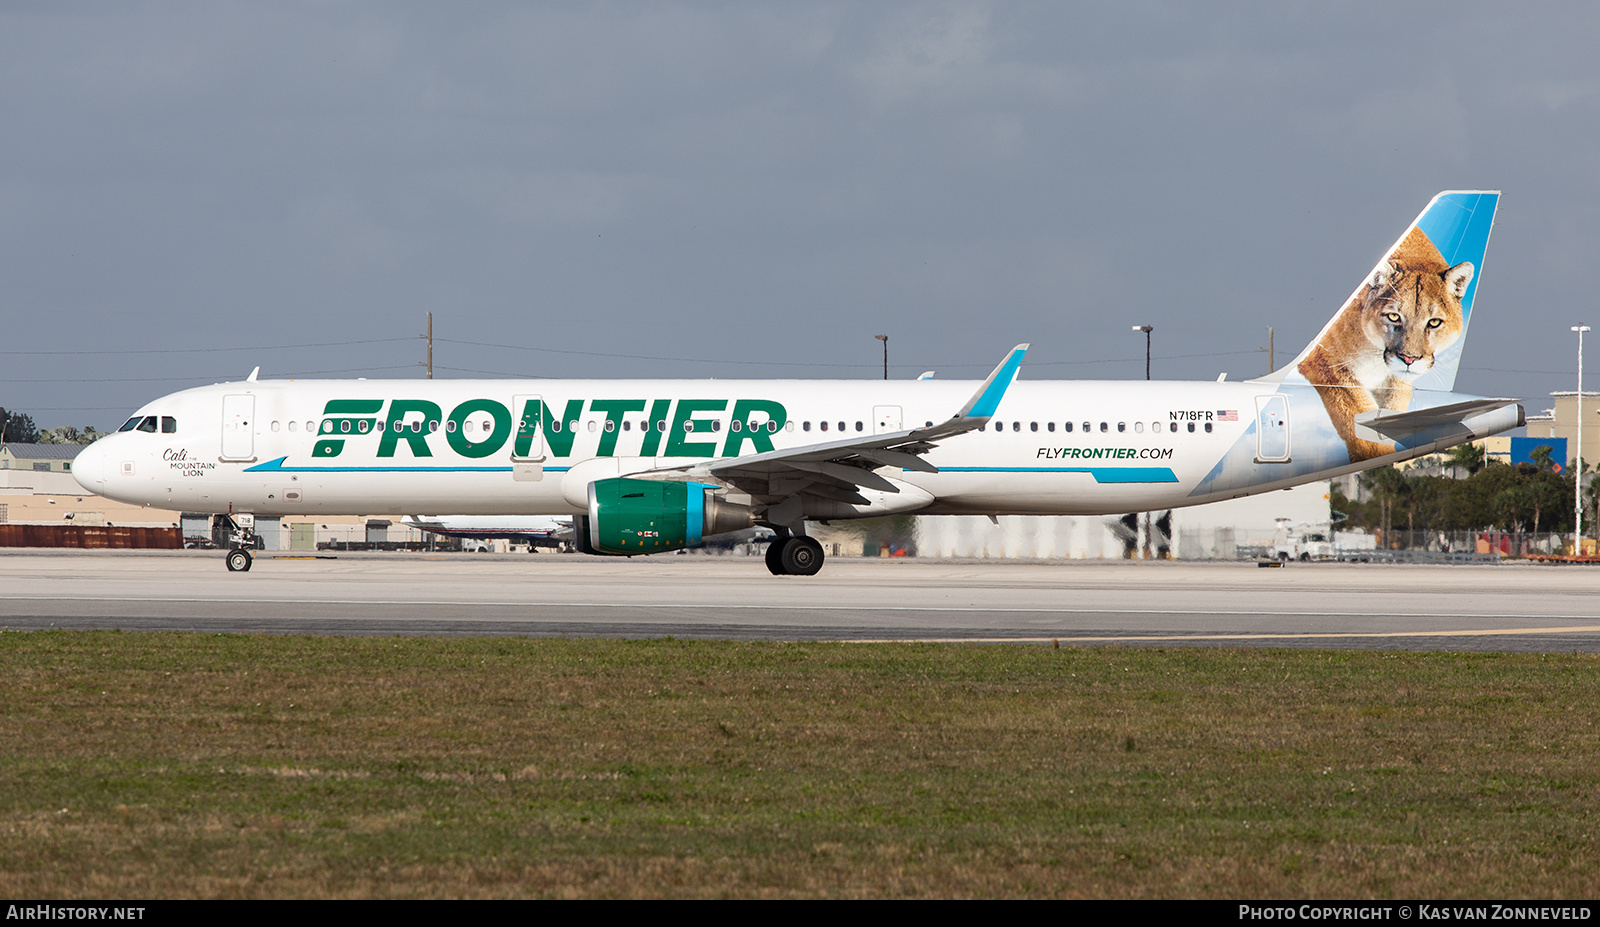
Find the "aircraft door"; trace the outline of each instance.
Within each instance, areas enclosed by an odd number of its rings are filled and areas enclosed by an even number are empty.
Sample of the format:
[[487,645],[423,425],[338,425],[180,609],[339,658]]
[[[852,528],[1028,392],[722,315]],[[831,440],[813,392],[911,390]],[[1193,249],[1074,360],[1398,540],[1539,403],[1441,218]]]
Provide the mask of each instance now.
[[1290,437],[1288,408],[1286,397],[1281,395],[1262,396],[1256,397],[1257,413],[1257,431],[1258,445],[1256,463],[1281,463],[1290,461]]
[[542,419],[543,404],[541,395],[515,395],[511,408],[514,423],[512,459],[522,461],[539,461],[544,459],[544,431]]
[[880,405],[874,407],[874,434],[881,434],[902,431],[902,410],[900,406],[894,405]]
[[222,414],[222,428],[221,459],[231,461],[249,461],[254,459],[253,442],[255,396],[248,394],[224,395]]

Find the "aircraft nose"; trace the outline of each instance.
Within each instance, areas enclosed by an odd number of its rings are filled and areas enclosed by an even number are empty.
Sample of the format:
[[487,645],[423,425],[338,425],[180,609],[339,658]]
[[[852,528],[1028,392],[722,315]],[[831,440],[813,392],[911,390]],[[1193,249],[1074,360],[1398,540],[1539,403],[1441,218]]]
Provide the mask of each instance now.
[[106,478],[106,466],[107,454],[103,441],[97,441],[79,453],[74,459],[72,465],[72,472],[75,479],[84,489],[92,493],[101,494]]

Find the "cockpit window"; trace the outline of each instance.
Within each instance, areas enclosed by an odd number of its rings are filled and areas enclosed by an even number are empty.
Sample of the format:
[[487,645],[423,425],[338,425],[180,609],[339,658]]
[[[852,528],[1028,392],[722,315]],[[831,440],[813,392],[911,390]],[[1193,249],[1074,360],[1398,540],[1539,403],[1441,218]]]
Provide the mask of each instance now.
[[175,417],[169,416],[161,416],[161,432],[164,434],[175,434],[177,430]]
[[144,432],[155,433],[157,430],[157,416],[145,416],[135,429]]
[[134,416],[118,429],[119,433],[134,430],[140,423],[143,420],[141,416]]

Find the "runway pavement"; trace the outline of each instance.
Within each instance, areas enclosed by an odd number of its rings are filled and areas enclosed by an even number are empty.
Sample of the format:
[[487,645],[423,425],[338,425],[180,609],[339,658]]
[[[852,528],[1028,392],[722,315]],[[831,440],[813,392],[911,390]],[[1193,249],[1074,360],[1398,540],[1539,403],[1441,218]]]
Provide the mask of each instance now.
[[833,559],[818,577],[772,577],[758,557],[669,555],[631,560],[552,554],[526,555],[340,554],[335,560],[260,556],[250,573],[229,574],[217,552],[58,551],[4,550],[0,552],[0,629],[25,630],[48,628],[328,634],[589,636],[791,640],[915,640],[1084,644],[1306,647],[1495,651],[1600,652],[1600,568],[1513,564],[1458,566],[1299,564],[1264,570],[1251,563],[934,561]]

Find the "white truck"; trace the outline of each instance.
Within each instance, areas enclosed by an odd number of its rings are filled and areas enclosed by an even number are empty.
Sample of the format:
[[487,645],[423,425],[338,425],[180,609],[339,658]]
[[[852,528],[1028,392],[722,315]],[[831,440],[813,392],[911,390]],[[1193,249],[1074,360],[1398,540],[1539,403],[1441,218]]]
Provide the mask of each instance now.
[[1328,524],[1296,523],[1289,519],[1281,518],[1276,520],[1274,555],[1281,562],[1295,561],[1306,562],[1317,560],[1334,560],[1334,545],[1329,541],[1330,533]]

